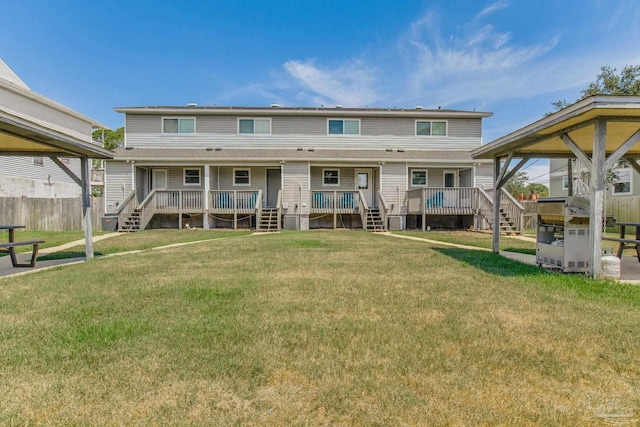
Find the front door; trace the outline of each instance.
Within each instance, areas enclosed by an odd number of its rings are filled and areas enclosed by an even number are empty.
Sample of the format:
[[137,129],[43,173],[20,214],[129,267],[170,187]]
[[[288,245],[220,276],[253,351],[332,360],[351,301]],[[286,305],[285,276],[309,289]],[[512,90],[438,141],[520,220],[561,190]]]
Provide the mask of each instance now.
[[356,178],[356,190],[359,190],[363,192],[367,204],[370,208],[374,207],[373,173],[372,169],[355,169]]
[[267,175],[266,208],[277,208],[277,202],[278,194],[281,189],[281,169],[267,169],[266,173]]
[[162,190],[167,188],[167,169],[153,169],[152,174],[152,190]]

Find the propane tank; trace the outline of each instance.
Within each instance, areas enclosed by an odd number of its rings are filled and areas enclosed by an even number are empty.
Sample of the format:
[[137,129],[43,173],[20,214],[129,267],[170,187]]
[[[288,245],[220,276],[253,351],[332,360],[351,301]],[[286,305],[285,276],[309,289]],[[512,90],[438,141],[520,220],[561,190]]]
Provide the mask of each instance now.
[[620,278],[620,259],[615,256],[611,254],[605,253],[601,259],[601,274],[600,278],[604,279],[608,279],[615,280]]

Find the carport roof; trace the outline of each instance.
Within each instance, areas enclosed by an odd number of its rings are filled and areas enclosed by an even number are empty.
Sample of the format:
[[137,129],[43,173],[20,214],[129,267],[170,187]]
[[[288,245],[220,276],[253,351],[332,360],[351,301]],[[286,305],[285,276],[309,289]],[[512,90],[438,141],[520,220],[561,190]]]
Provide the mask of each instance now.
[[[575,157],[571,149],[562,139],[565,134],[586,154],[591,154],[593,149],[595,122],[599,120],[606,120],[606,152],[607,156],[613,153],[640,128],[640,96],[591,96],[557,112],[543,118],[525,127],[473,150],[471,154],[473,158],[487,159],[512,155],[513,158],[551,158],[555,157],[564,158]],[[640,158],[640,142],[636,142],[626,153],[626,158]]]
[[[105,159],[114,157],[109,151],[92,142],[90,132],[87,135],[52,124],[44,114],[28,114],[12,105],[2,104],[0,108],[0,155],[14,155],[60,157],[86,157],[98,159]],[[34,101],[43,106],[87,123],[87,129],[96,128],[108,128],[102,124],[32,91],[0,60],[0,90],[15,94],[22,99]]]

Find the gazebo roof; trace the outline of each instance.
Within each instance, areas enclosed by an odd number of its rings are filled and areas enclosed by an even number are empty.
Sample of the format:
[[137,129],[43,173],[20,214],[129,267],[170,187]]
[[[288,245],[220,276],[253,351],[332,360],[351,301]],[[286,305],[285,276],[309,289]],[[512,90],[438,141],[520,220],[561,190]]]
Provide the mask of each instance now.
[[[572,105],[472,151],[472,157],[486,159],[507,156],[512,153],[514,158],[528,157],[533,158],[541,157],[546,158],[558,157],[563,158],[575,157],[572,151],[562,139],[565,134],[585,153],[590,154],[593,150],[595,123],[598,119],[606,121],[606,152],[607,156],[615,151],[637,131],[640,125],[640,96],[591,96]],[[636,142],[626,153],[625,157],[640,158],[640,143]]]

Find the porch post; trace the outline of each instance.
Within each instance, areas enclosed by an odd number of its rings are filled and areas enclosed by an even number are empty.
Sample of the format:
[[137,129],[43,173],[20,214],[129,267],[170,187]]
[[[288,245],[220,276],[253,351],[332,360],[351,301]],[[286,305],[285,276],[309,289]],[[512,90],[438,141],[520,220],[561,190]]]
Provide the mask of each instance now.
[[337,198],[337,191],[334,190],[333,193],[333,199],[332,203],[333,207],[333,228],[336,229],[337,229],[337,208],[336,210],[337,202],[336,204]]
[[89,161],[88,157],[81,157],[81,171],[82,193],[83,219],[83,224],[85,239],[85,249],[86,259],[90,259],[94,257],[94,253],[92,237],[91,202],[91,195]]
[[238,229],[237,228],[238,219],[237,206],[237,192],[235,189],[233,192],[233,199],[234,219],[234,230]]
[[204,165],[204,191],[203,214],[203,229],[209,229],[209,208],[210,186],[210,165]]
[[182,190],[181,190],[179,191],[178,192],[178,211],[179,219],[179,229],[181,229],[183,228],[182,213]]
[[422,215],[422,231],[425,232],[426,230],[426,190],[423,186],[421,193],[422,193],[421,197]]

